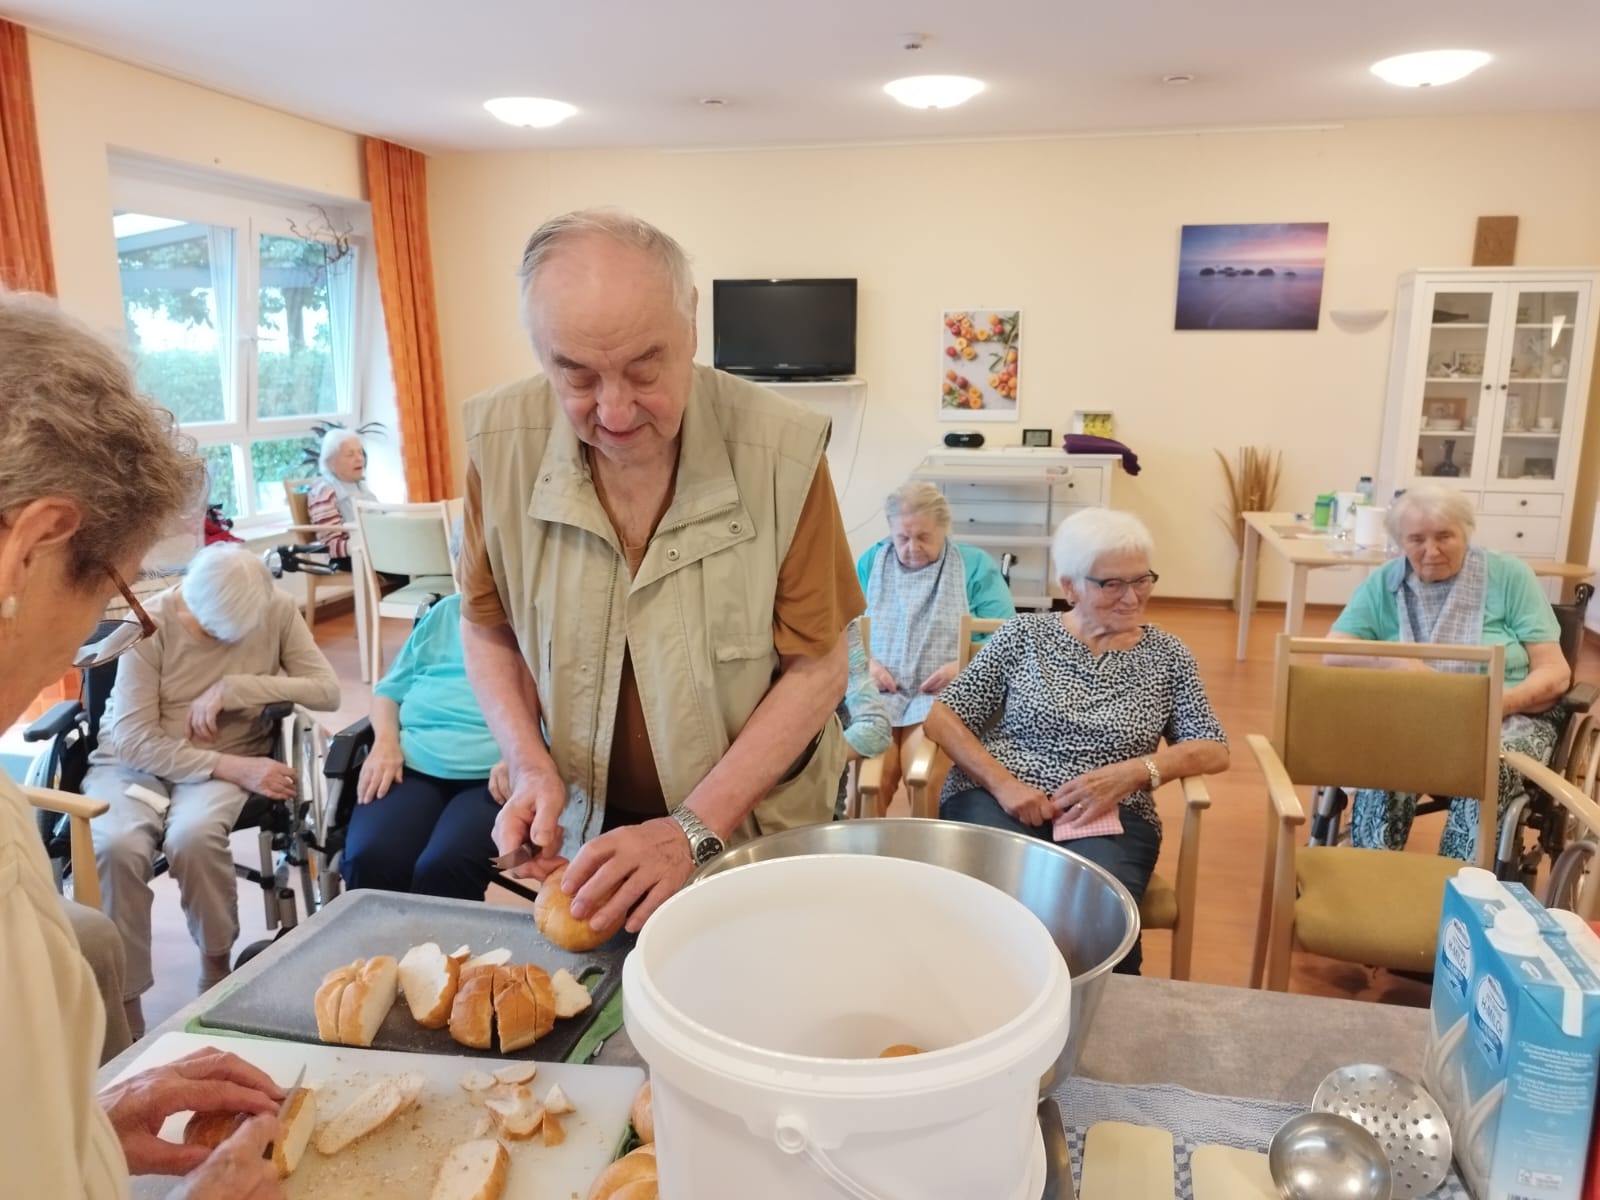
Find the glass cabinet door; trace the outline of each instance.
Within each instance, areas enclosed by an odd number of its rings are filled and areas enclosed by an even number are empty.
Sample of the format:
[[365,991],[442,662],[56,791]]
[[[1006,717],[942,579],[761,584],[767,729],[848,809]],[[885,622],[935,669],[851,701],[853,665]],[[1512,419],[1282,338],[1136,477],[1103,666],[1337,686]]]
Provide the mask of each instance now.
[[1493,386],[1487,381],[1493,369],[1490,335],[1498,289],[1492,284],[1477,289],[1456,285],[1446,289],[1430,290],[1425,302],[1431,305],[1423,386],[1414,463],[1408,463],[1414,476],[1482,482],[1484,456],[1480,447],[1488,441],[1484,424],[1493,408]]
[[1545,288],[1537,284],[1509,288],[1510,327],[1506,335],[1502,376],[1496,383],[1502,401],[1495,460],[1490,466],[1489,482],[1537,491],[1551,488],[1568,475],[1563,460],[1576,453],[1563,427],[1570,407],[1575,338],[1586,307],[1583,288]]

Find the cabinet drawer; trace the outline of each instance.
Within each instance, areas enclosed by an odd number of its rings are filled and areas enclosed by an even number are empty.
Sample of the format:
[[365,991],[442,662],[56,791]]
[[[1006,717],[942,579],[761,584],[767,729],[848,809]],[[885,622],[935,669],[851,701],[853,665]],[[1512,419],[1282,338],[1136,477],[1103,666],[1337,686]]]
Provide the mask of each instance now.
[[1536,516],[1528,517],[1494,514],[1486,514],[1479,519],[1477,540],[1487,548],[1526,557],[1561,557],[1556,548],[1561,518]]
[[1486,492],[1483,496],[1480,511],[1489,514],[1507,514],[1519,516],[1544,516],[1557,517],[1561,515],[1563,499],[1559,494],[1536,493]]
[[1106,489],[1106,469],[1101,467],[1084,468],[1074,467],[1069,470],[1066,481],[1055,488],[1055,500],[1073,505],[1098,506],[1103,505]]

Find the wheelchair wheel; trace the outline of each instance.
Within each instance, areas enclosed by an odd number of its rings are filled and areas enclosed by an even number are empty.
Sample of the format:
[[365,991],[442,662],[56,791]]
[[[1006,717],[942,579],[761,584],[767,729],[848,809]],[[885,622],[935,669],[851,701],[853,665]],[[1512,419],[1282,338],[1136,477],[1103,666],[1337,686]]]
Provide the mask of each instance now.
[[234,964],[234,970],[237,970],[272,945],[278,939],[274,937],[259,940],[249,944],[237,955]]

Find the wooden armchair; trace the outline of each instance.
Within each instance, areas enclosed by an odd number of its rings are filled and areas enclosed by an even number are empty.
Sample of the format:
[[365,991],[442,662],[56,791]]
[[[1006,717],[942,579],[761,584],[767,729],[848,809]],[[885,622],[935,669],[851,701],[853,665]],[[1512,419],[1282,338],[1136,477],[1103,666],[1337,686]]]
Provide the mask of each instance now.
[[[1246,739],[1266,778],[1268,837],[1250,978],[1252,986],[1286,991],[1294,946],[1334,959],[1396,970],[1431,971],[1445,883],[1463,864],[1437,855],[1349,847],[1298,845],[1298,827],[1307,819],[1296,787],[1333,786],[1476,798],[1480,804],[1477,865],[1490,867],[1496,850],[1503,646],[1423,645],[1289,637],[1278,637],[1272,737],[1253,734]],[[1358,659],[1402,658],[1482,663],[1479,674],[1326,665],[1327,655]]]
[[[869,758],[850,761],[846,769],[846,797],[845,820],[877,816],[884,760],[882,754]],[[857,621],[860,637],[869,659],[871,654],[870,617],[863,615]]]
[[109,810],[109,804],[80,795],[42,787],[25,787],[23,791],[30,804],[37,809],[66,814],[70,819],[71,856],[74,897],[79,903],[99,910],[102,900],[89,822]]
[[[1172,879],[1158,872],[1152,875],[1140,905],[1141,928],[1172,931],[1170,977],[1187,980],[1191,974],[1201,822],[1201,817],[1212,801],[1201,777],[1181,777],[1179,781],[1186,804],[1176,874]],[[951,762],[933,739],[925,737],[906,772],[913,816],[938,817],[938,795]],[[982,645],[982,638],[1004,623],[998,619],[980,619],[969,615],[962,618],[960,663],[963,670]]]

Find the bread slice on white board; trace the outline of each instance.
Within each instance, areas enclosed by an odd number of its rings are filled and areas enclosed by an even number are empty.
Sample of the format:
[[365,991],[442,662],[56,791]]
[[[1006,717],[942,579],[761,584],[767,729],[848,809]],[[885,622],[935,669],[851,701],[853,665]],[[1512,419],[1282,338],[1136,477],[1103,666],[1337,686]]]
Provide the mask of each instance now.
[[1194,1200],[1278,1200],[1280,1194],[1272,1179],[1266,1154],[1217,1145],[1197,1146],[1190,1157]]
[[314,1143],[319,1153],[325,1156],[337,1154],[354,1142],[376,1131],[415,1104],[426,1082],[421,1074],[409,1072],[401,1075],[381,1079],[372,1085],[318,1131]]
[[480,1139],[463,1143],[452,1149],[443,1162],[431,1194],[431,1200],[499,1200],[503,1192],[509,1165],[509,1155],[504,1146],[494,1139]]
[[1100,1122],[1090,1127],[1086,1135],[1079,1193],[1087,1200],[1175,1200],[1174,1140],[1171,1133],[1165,1130],[1119,1122]]
[[287,1178],[296,1168],[312,1136],[316,1119],[315,1092],[311,1089],[302,1087],[293,1090],[285,1101],[281,1136],[272,1144],[272,1160],[280,1179]]

